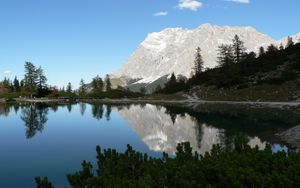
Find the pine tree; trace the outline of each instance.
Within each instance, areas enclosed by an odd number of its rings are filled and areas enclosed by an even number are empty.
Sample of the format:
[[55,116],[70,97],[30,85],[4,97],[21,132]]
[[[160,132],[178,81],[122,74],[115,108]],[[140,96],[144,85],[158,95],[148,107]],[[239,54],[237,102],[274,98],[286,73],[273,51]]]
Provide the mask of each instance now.
[[288,35],[286,47],[287,48],[294,45],[293,38],[289,36]]
[[259,49],[259,56],[261,56],[265,55],[265,50],[263,46],[262,45]]
[[203,70],[203,66],[204,64],[201,53],[201,49],[199,46],[196,50],[195,58],[194,63],[194,70],[195,76],[196,76],[200,75]]
[[18,81],[17,77],[15,77],[13,83],[15,93],[16,92],[20,92],[21,90],[19,80]]
[[66,92],[69,94],[73,93],[72,92],[72,86],[70,82],[69,82],[67,86]]
[[93,77],[92,84],[93,92],[102,92],[103,90],[103,88],[104,84],[102,79],[97,75],[94,79]]
[[30,62],[25,62],[25,71],[24,82],[26,90],[29,92],[31,97],[36,92],[37,86],[38,77],[36,67]]
[[140,90],[141,95],[142,94],[146,94],[146,88],[145,87],[141,87]]
[[269,46],[268,45],[267,52],[265,53],[270,54],[271,54],[279,50],[278,49],[278,48],[272,44]]
[[231,45],[224,45],[224,44],[218,47],[218,63],[222,68],[222,66],[227,67],[233,63],[234,62],[233,57],[233,49]]
[[79,94],[82,95],[86,94],[86,87],[85,83],[83,79],[81,79],[80,83]]
[[244,42],[240,40],[241,39],[237,36],[239,35],[235,35],[233,41],[232,39],[233,45],[232,43],[233,53],[233,58],[235,63],[240,63],[245,57],[246,52],[246,48],[244,46]]
[[47,88],[47,77],[46,77],[42,68],[43,67],[39,67],[36,71],[37,77],[37,86],[39,90],[42,90]]
[[111,83],[109,75],[107,74],[105,79],[106,87],[106,91],[111,91],[112,87],[111,89]]
[[169,81],[170,85],[173,85],[177,83],[177,81],[175,80],[177,80],[175,75],[173,72],[172,74]]

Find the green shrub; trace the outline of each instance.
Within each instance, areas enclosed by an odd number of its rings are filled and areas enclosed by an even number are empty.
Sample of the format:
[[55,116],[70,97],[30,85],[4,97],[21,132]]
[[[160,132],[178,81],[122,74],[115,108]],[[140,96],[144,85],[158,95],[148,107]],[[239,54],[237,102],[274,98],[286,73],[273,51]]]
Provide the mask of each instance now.
[[[210,153],[206,153],[203,156],[193,152],[189,143],[183,143],[178,145],[176,155],[171,157],[164,153],[162,158],[150,158],[147,154],[143,154],[134,150],[128,144],[127,149],[124,153],[120,153],[112,149],[103,150],[97,145],[97,168],[94,169],[91,163],[84,161],[82,164],[82,171],[67,175],[68,181],[72,187],[132,187],[151,187],[160,188],[170,187],[174,188],[189,187],[270,187],[300,187],[300,153],[288,153],[283,152],[273,153],[270,146],[267,146],[265,150],[261,151],[257,147],[252,149],[246,144],[247,142],[244,137],[237,137],[234,142],[234,147],[225,149],[216,144]],[[39,181],[40,186],[45,181]]]

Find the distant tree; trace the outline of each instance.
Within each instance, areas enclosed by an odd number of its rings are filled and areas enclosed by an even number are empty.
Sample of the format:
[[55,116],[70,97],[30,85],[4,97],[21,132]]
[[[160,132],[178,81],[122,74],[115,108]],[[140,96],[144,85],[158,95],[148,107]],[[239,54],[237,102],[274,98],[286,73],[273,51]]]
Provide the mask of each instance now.
[[15,93],[16,92],[20,92],[21,91],[19,79],[18,81],[17,77],[15,77],[13,83]]
[[72,93],[72,86],[70,82],[69,82],[67,86],[66,92],[69,94]]
[[195,76],[196,76],[200,75],[203,70],[204,61],[203,61],[201,53],[201,49],[199,46],[196,50],[195,58],[194,63],[194,68]]
[[175,75],[173,72],[170,78],[169,83],[172,85],[176,84],[177,81],[175,80],[177,80]]
[[255,52],[251,52],[244,57],[249,61],[255,60],[256,56],[256,53]]
[[61,92],[64,93],[65,93],[65,89],[64,85],[61,89]]
[[218,63],[221,67],[223,66],[227,67],[232,64],[234,60],[233,59],[233,49],[231,45],[224,45],[224,44],[218,47]]
[[141,87],[140,89],[140,93],[145,94],[146,92],[146,88],[145,87]]
[[83,79],[82,78],[80,82],[79,95],[83,95],[86,94],[86,87],[85,83]]
[[104,84],[102,79],[97,75],[94,79],[93,77],[92,84],[92,88],[93,92],[102,92],[103,90],[103,88]]
[[263,46],[262,45],[259,49],[259,56],[261,56],[265,54],[265,50]]
[[9,84],[9,80],[5,77],[3,81],[1,82],[0,83],[0,92],[1,94],[5,94],[9,93],[10,89]]
[[21,80],[20,83],[21,90],[24,88],[25,84],[24,85],[24,80]]
[[38,76],[36,68],[31,62],[25,62],[25,72],[24,81],[26,89],[30,94],[31,98],[36,91],[37,89],[36,85],[37,87]]
[[232,43],[233,53],[233,58],[235,63],[240,63],[245,57],[246,52],[246,48],[244,46],[244,42],[240,40],[241,39],[237,36],[239,35],[235,35],[233,40],[232,41],[233,45]]
[[175,75],[173,72],[170,78],[165,84],[165,85],[164,89],[160,90],[164,93],[174,93],[177,89],[178,91],[177,85],[178,87],[177,82],[177,80]]
[[37,86],[39,90],[47,89],[47,77],[46,77],[42,68],[43,67],[39,67],[36,71],[37,77]]
[[283,44],[281,43],[279,47],[279,50],[284,50]]
[[109,75],[107,74],[105,79],[106,87],[106,91],[110,91],[112,89],[111,86],[112,86],[111,83]]
[[265,53],[270,54],[271,54],[277,51],[278,51],[278,49],[275,45],[271,44],[269,47],[268,45],[267,52]]
[[287,48],[294,45],[293,38],[289,36],[288,35],[286,47]]
[[156,87],[154,91],[156,93],[157,93],[161,92],[162,88],[161,85],[160,85],[156,86]]

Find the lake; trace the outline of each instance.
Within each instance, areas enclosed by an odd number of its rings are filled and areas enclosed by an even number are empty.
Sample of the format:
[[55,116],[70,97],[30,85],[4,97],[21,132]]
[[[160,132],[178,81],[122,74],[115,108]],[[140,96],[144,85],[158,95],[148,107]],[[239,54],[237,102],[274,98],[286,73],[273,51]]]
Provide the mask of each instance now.
[[124,151],[128,143],[135,149],[153,156],[158,157],[162,156],[162,152],[166,152],[172,155],[175,153],[177,144],[185,141],[189,141],[194,150],[202,154],[209,152],[215,143],[225,147],[231,146],[235,136],[242,134],[248,137],[251,148],[257,146],[261,149],[265,148],[267,144],[271,144],[273,151],[284,150],[288,152],[289,148],[275,134],[300,124],[299,113],[294,110],[290,110],[279,108],[267,108],[259,106],[254,107],[250,105],[226,105],[214,104],[201,105],[191,108],[177,107],[173,105],[129,104],[89,104],[85,103],[69,104],[0,104],[0,187],[13,188],[30,188],[35,187],[34,177],[39,176],[48,176],[57,188],[67,186],[66,174],[74,172],[80,169],[83,160],[95,162],[95,149],[97,144],[104,148],[114,148],[120,151]]

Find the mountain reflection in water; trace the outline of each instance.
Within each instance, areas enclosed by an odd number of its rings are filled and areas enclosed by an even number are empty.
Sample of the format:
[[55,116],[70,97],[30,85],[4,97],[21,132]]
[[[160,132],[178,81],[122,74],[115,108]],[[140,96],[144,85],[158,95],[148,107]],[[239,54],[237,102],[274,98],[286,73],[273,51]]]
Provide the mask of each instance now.
[[[222,128],[217,128],[205,123],[201,123],[201,120],[186,113],[177,114],[173,114],[164,107],[147,104],[144,106],[136,105],[132,106],[128,109],[120,109],[118,112],[128,123],[131,128],[136,132],[152,151],[166,152],[171,154],[175,153],[177,144],[183,142],[190,142],[195,151],[202,154],[211,150],[214,144],[218,144],[222,146],[226,146],[226,136],[225,134],[226,130]],[[254,147],[257,145],[260,149],[264,149],[266,145],[266,142],[262,142],[257,136],[253,137],[249,136],[249,146]]]
[[[47,123],[49,110],[56,112],[65,107],[70,114],[74,105],[79,107],[80,116],[87,116],[87,105],[91,110],[91,116],[98,120],[110,121],[112,111],[114,111],[127,122],[128,125],[152,151],[159,152],[175,153],[177,144],[183,142],[190,142],[195,151],[202,154],[211,150],[213,145],[218,144],[224,147],[231,146],[234,137],[241,133],[249,138],[249,145],[252,147],[258,146],[260,149],[264,149],[268,143],[272,144],[280,143],[274,134],[280,130],[285,130],[295,125],[293,123],[300,120],[293,117],[288,117],[287,120],[276,119],[280,113],[289,113],[278,110],[274,111],[270,110],[270,114],[274,114],[274,117],[263,114],[262,118],[256,116],[262,112],[256,110],[266,111],[263,109],[247,109],[245,112],[246,116],[239,114],[240,109],[235,112],[230,108],[231,115],[226,114],[226,109],[220,113],[216,113],[209,107],[202,106],[203,112],[196,112],[182,108],[147,104],[125,104],[118,105],[116,104],[88,104],[84,103],[74,104],[50,104],[38,103],[36,104],[12,104],[14,105],[4,104],[0,104],[0,116],[7,117],[12,109],[16,114],[20,110],[20,117],[25,127],[25,134],[28,139],[32,138],[38,133],[42,133],[44,127]],[[283,149],[278,144],[273,146],[277,149]]]

